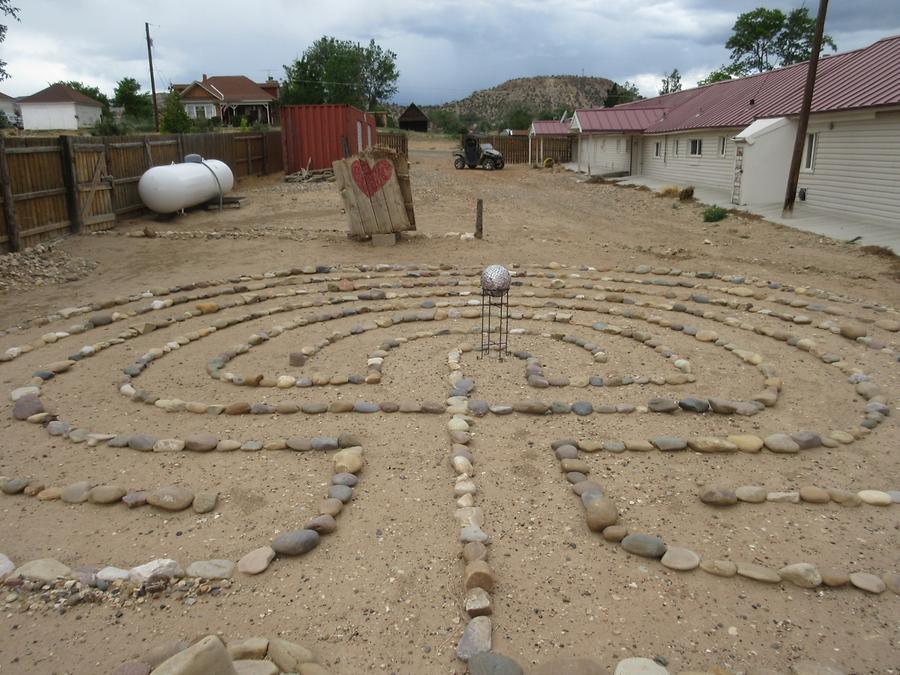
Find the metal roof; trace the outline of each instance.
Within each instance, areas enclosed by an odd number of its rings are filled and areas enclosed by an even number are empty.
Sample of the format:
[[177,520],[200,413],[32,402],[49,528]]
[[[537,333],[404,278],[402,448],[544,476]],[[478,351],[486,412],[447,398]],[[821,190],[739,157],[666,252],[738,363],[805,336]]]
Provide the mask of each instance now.
[[572,131],[569,121],[563,122],[552,120],[541,120],[532,122],[532,130],[534,135],[543,136],[561,136],[569,135]]
[[[584,127],[584,120],[590,119],[590,115],[601,114],[608,125],[620,125],[600,130],[655,134],[702,128],[746,127],[756,119],[796,115],[800,113],[808,63],[804,62],[783,68],[738,79],[719,82],[692,89],[624,104],[608,109],[578,111],[578,118],[584,131],[595,131]],[[818,113],[900,105],[900,35],[882,39],[867,47],[819,59],[811,112]],[[650,109],[661,110],[662,114],[639,129],[633,122],[608,116],[605,111],[640,112]]]
[[608,132],[640,132],[659,121],[667,110],[663,107],[640,107],[625,109],[618,107],[611,108],[585,109],[576,110],[575,114],[578,124],[582,132]]

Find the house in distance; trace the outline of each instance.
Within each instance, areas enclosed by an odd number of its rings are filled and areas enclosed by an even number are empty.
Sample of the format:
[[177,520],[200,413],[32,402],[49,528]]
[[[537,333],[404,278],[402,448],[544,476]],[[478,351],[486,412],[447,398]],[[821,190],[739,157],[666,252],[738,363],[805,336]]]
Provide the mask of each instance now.
[[401,115],[398,120],[399,129],[411,131],[427,132],[428,128],[429,120],[427,116],[415,103],[411,103]]
[[100,119],[103,107],[101,103],[61,83],[57,83],[19,101],[22,119],[23,128],[27,130],[73,130],[93,127]]
[[236,125],[242,117],[250,123],[276,124],[278,119],[278,101],[279,89],[277,81],[271,79],[263,83],[256,83],[244,76],[208,76],[204,73],[201,80],[186,84],[173,84],[173,89],[180,94],[186,112],[193,119],[208,119],[218,117],[224,125]]

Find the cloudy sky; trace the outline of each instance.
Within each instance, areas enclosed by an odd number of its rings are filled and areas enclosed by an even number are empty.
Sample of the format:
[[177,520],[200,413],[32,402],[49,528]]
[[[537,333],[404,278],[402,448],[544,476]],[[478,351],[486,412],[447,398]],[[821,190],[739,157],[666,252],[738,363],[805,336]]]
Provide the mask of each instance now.
[[[83,81],[111,94],[117,80],[130,75],[149,87],[144,21],[151,22],[158,89],[199,78],[201,74],[243,74],[253,79],[281,78],[284,64],[291,62],[315,39],[325,34],[366,43],[370,38],[397,53],[400,77],[396,102],[434,103],[461,98],[476,89],[492,86],[510,78],[543,74],[585,74],[635,82],[645,95],[655,95],[662,72],[678,67],[688,87],[729,58],[723,45],[738,14],[760,5],[790,9],[803,0],[574,0],[391,0],[382,3],[369,0],[117,0],[12,0],[21,7],[20,23],[10,22],[7,40],[0,47],[0,54],[12,78],[0,84],[0,90],[12,96],[30,95],[58,79]],[[826,28],[842,51],[864,46],[884,36],[900,34],[900,2],[896,0],[831,0]],[[818,2],[809,0],[813,12]]]

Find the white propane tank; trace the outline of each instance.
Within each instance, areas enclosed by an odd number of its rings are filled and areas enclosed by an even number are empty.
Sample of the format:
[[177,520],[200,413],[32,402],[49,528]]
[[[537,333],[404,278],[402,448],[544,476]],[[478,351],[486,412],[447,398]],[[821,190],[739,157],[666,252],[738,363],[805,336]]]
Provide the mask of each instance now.
[[146,206],[157,213],[169,214],[219,197],[220,193],[224,195],[232,189],[234,182],[233,173],[227,165],[219,160],[212,159],[199,162],[190,162],[153,167],[148,170],[142,175],[138,184],[139,195]]

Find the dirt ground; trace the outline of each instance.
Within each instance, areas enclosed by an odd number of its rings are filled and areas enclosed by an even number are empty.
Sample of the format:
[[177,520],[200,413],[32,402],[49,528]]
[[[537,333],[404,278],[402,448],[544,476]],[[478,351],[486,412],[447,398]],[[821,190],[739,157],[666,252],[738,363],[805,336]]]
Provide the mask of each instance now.
[[[559,438],[644,438],[647,434],[770,433],[779,430],[845,428],[858,422],[863,403],[841,372],[775,341],[715,323],[717,332],[771,358],[787,384],[778,405],[757,417],[612,415],[487,417],[477,421],[476,472],[495,573],[494,648],[529,668],[561,656],[591,656],[612,671],[619,658],[662,656],[671,671],[784,672],[804,657],[854,673],[900,673],[900,597],[888,591],[876,597],[851,588],[811,590],[693,572],[679,573],[629,554],[586,529],[580,505],[563,479],[548,444]],[[871,316],[867,303],[900,307],[900,270],[895,259],[742,215],[705,225],[700,206],[612,185],[580,183],[573,173],[511,165],[494,172],[453,170],[446,141],[413,142],[410,168],[419,231],[392,248],[351,241],[334,185],[301,186],[270,178],[241,181],[234,192],[246,197],[240,209],[191,213],[166,222],[148,215],[121,223],[115,233],[67,239],[64,251],[98,263],[87,279],[4,295],[0,301],[0,329],[58,309],[151,288],[308,265],[415,263],[468,267],[496,263],[537,268],[551,263],[621,270],[639,265],[738,274],[839,293],[853,300],[852,311]],[[107,605],[81,605],[66,612],[4,610],[0,625],[0,673],[102,673],[162,642],[214,632],[227,639],[279,635],[310,647],[332,673],[464,673],[453,652],[466,623],[444,415],[268,415],[213,419],[132,403],[115,392],[119,370],[189,325],[139,337],[88,360],[45,387],[62,417],[92,429],[156,430],[161,438],[208,430],[237,438],[357,434],[366,448],[367,463],[353,501],[339,518],[338,531],[302,559],[279,559],[257,578],[237,575],[230,589],[192,604],[155,601],[120,611]],[[136,565],[158,557],[233,560],[311,515],[329,479],[329,460],[315,453],[248,452],[162,455],[69,443],[6,414],[0,420],[0,475],[37,477],[51,486],[84,480],[138,487],[177,482],[221,495],[216,515],[77,506],[0,495],[0,550],[17,563],[50,556],[70,565]],[[595,477],[618,502],[631,531],[651,532],[710,557],[755,562],[774,568],[798,561],[880,573],[900,570],[900,505],[886,507],[764,503],[715,510],[696,499],[701,486],[755,484],[782,491],[808,484],[855,489],[900,490],[896,414],[853,445],[786,456],[772,454],[602,453],[586,456]],[[143,384],[186,400],[237,400],[241,391],[206,376],[207,359],[279,320],[272,316],[244,323],[181,348],[142,375]],[[358,394],[370,400],[443,400],[446,396],[446,355],[460,340],[449,335],[411,343],[389,356],[379,392]],[[648,326],[693,363],[697,395],[746,398],[761,388],[758,370],[680,334]],[[239,372],[288,373],[287,353],[360,321],[352,317],[285,334],[235,361]],[[466,358],[464,372],[477,380],[477,397],[499,402],[536,396],[524,386],[523,361],[492,362]],[[900,385],[895,358],[815,329],[796,325],[872,376],[895,397]],[[537,336],[514,337],[513,347],[540,355],[549,373],[575,375],[595,371],[588,352]],[[591,335],[587,327],[578,333],[608,345],[607,373],[667,373],[660,355],[625,338]],[[322,372],[362,372],[366,355],[387,336],[377,331],[341,341],[315,357]],[[0,383],[8,390],[21,386],[41,364],[65,357],[84,342],[77,336],[0,365]],[[598,403],[643,402],[653,396],[684,396],[684,387],[629,387],[558,392],[557,398]],[[0,352],[70,324],[72,320],[14,331],[0,338]],[[476,198],[484,198],[485,239],[471,242],[444,235],[473,230]],[[358,396],[357,392],[330,386],[294,396],[300,402]],[[753,314],[752,321],[783,328],[785,323]],[[152,238],[126,236],[146,227],[160,234]],[[96,330],[104,338],[122,330],[115,324]],[[896,332],[877,335],[897,351]],[[546,325],[522,320],[521,326],[547,331]],[[419,331],[414,323],[388,335]]]

